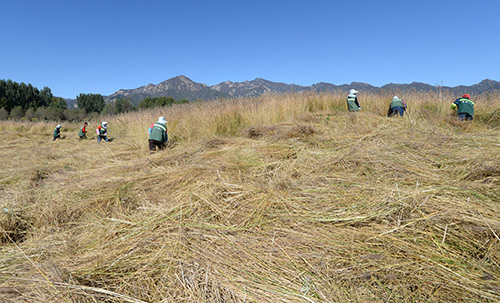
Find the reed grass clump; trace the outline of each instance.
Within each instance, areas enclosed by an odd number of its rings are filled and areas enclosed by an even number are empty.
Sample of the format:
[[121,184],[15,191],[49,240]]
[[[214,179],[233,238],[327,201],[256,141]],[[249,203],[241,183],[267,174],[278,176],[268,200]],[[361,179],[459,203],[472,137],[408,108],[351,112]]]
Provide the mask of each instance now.
[[[495,121],[500,102],[491,96],[477,96],[475,120],[460,123],[448,108],[454,97],[413,92],[403,96],[409,107],[404,118],[385,117],[392,94],[360,95],[362,112],[346,113],[345,97],[339,91],[330,94],[298,93],[189,104],[100,118],[109,122],[110,142],[97,144],[92,131],[101,121],[89,120],[89,140],[78,140],[79,123],[63,123],[64,140],[52,141],[53,122],[0,122],[1,155],[0,184],[0,302],[418,302],[497,302],[500,298],[500,201],[500,130]],[[164,151],[149,154],[147,128],[161,116],[165,116],[172,144]]]

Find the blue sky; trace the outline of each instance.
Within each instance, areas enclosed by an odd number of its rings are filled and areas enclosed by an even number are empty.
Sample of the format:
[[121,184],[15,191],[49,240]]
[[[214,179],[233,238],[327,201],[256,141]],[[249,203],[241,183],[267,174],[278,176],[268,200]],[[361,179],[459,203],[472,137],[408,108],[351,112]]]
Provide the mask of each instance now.
[[108,95],[120,89],[129,89],[152,83],[156,84],[179,75],[184,75],[197,82],[213,85],[228,80],[240,82],[260,77],[271,81],[308,85],[320,82],[329,82],[337,85],[357,81],[379,86],[389,83],[410,83],[414,81],[450,86],[475,84],[486,78],[500,81],[500,0],[452,1],[394,1],[390,0],[368,1],[293,1],[254,0],[212,1],[101,0],[97,1],[47,0],[6,0],[1,3],[0,24],[2,31],[0,50],[0,78],[29,83],[41,88],[47,85],[57,97],[74,98],[80,93],[96,93]]

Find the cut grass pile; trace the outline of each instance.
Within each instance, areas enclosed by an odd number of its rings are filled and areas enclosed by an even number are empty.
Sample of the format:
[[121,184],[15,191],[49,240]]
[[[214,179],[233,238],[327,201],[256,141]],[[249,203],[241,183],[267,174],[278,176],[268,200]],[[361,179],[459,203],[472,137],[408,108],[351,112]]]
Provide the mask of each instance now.
[[[97,144],[95,140],[77,141],[78,124],[63,124],[64,140],[50,141],[54,125],[45,123],[1,122],[0,215],[0,302],[466,302],[496,302],[500,300],[500,129],[495,116],[500,110],[499,102],[476,102],[476,121],[460,123],[449,112],[449,101],[433,100],[434,96],[416,93],[405,98],[410,107],[406,118],[385,118],[387,95],[373,95],[361,100],[363,112],[345,113],[345,97],[340,94],[296,94],[192,104],[107,118],[113,142]],[[161,115],[167,117],[171,142],[167,150],[150,155],[147,149],[147,127]]]

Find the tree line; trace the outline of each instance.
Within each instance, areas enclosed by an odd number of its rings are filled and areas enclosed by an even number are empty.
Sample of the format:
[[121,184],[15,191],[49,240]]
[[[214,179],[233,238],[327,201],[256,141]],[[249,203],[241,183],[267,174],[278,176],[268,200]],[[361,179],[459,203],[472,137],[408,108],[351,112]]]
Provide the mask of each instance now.
[[5,110],[10,111],[15,107],[19,107],[26,111],[29,107],[35,109],[42,106],[48,106],[52,103],[53,96],[49,87],[45,87],[41,90],[29,84],[15,82],[11,80],[0,80],[0,108],[4,108]]
[[186,99],[184,99],[177,101],[172,97],[147,97],[139,102],[138,107],[138,108],[143,109],[149,109],[157,107],[170,106],[174,104],[179,104],[186,103],[190,102]]
[[163,106],[170,106],[174,104],[187,103],[186,99],[178,101],[171,97],[149,97],[143,100],[136,106],[125,98],[119,99],[106,103],[104,97],[99,94],[79,94],[76,99],[77,108],[68,109],[66,101],[62,98],[54,97],[51,92],[50,88],[46,87],[40,90],[30,84],[20,83],[10,80],[0,80],[0,120],[12,119],[39,120],[68,120],[73,121],[80,120],[100,114],[107,115],[111,115]]

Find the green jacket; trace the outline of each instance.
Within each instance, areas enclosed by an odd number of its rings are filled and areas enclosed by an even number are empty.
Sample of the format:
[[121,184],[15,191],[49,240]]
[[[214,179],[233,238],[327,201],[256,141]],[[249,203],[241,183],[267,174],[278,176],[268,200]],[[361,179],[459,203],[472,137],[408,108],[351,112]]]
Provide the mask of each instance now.
[[86,137],[86,126],[84,126],[86,125],[82,126],[78,134],[80,138],[81,137]]
[[472,116],[474,115],[474,102],[466,98],[459,98],[455,100],[455,101],[452,105],[452,106],[455,105],[457,109],[457,113],[460,114],[466,113]]
[[157,121],[151,127],[151,131],[149,136],[149,140],[155,140],[164,143],[167,141],[167,128],[165,124]]
[[353,96],[348,96],[347,100],[348,110],[351,112],[355,111],[359,111],[360,108],[359,103],[357,99],[357,97]]
[[390,108],[401,107],[401,108],[405,108],[404,103],[403,105],[403,100],[399,99],[393,99],[390,105]]
[[53,135],[53,137],[61,136],[60,135],[60,128],[55,128]]

